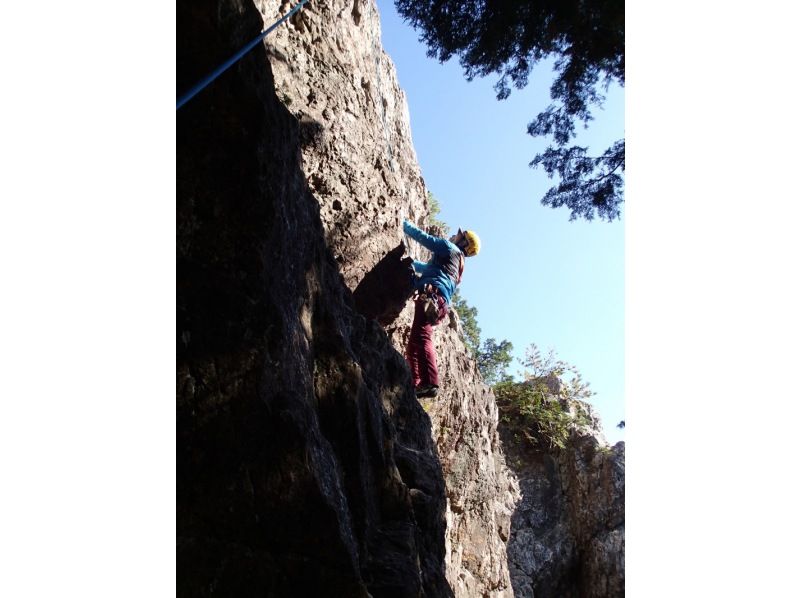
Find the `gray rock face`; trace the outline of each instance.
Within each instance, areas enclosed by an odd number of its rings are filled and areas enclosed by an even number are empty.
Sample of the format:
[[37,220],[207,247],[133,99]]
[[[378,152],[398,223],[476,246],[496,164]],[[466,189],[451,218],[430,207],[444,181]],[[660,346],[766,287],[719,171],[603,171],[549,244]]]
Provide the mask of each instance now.
[[[263,48],[257,48],[177,113],[177,546],[178,596],[284,597],[289,596],[452,596],[445,574],[445,488],[429,420],[414,397],[406,365],[378,324],[359,316],[327,245],[317,202],[307,184],[300,157],[305,130],[276,97],[269,63]],[[184,89],[258,34],[263,22],[250,2],[181,0],[177,5],[179,89]]]
[[446,483],[448,500],[447,521],[447,550],[448,578],[457,596],[512,596],[505,544],[509,537],[514,502],[518,495],[518,485],[506,466],[497,427],[498,410],[491,390],[483,384],[474,361],[468,358],[462,342],[457,336],[455,326],[438,331],[437,348],[443,388],[436,399],[422,401],[430,415]]
[[[302,9],[289,26],[278,29],[265,40],[273,71],[278,95],[300,122],[305,135],[302,156],[303,169],[310,189],[318,202],[327,240],[349,288],[353,290],[372,267],[402,240],[401,222],[404,217],[417,222],[427,214],[426,191],[412,141],[407,103],[398,82],[393,63],[381,46],[379,16],[374,0],[315,0]],[[287,7],[276,0],[254,0],[268,24]]]
[[565,449],[533,448],[514,439],[511,431],[501,424],[501,432],[511,466],[519,480],[521,496],[512,517],[508,554],[510,574],[515,596],[519,597],[624,597],[624,442],[609,448],[597,428],[575,429]]
[[[319,205],[326,236],[348,287],[356,293],[357,304],[365,305],[363,287],[379,292],[369,281],[381,262],[402,240],[401,224],[403,217],[423,225],[428,214],[427,193],[411,139],[408,109],[392,63],[380,44],[380,23],[376,5],[372,0],[316,2],[300,19],[302,23],[266,40],[280,97],[297,118],[316,131],[303,148],[303,169]],[[505,549],[516,486],[505,466],[497,431],[497,409],[492,393],[483,383],[458,334],[458,317],[454,312],[449,319],[435,328],[435,341],[443,387],[435,401],[425,401],[447,486],[446,576],[457,597],[512,596]],[[402,311],[388,309],[392,316],[382,321],[396,350],[404,354],[414,311],[410,303]],[[262,1],[257,3],[263,15],[277,15],[279,3]],[[426,252],[410,241],[409,249],[414,258],[427,259]],[[469,259],[464,274],[469,277]]]

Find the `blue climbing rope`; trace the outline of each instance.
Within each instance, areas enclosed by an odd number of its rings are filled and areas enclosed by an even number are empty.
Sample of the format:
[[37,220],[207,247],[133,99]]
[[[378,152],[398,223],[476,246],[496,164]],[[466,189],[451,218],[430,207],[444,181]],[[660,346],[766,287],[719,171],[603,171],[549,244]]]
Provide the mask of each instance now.
[[199,82],[178,99],[176,110],[180,108],[213,81],[226,70],[240,59],[276,28],[301,8],[308,0],[302,0],[284,16],[277,21],[258,36],[204,79]]

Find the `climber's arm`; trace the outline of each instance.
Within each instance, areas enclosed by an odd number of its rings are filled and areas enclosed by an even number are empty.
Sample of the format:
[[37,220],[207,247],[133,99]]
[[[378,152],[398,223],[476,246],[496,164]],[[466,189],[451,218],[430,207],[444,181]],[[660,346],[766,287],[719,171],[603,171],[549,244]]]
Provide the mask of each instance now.
[[430,235],[415,226],[405,219],[403,225],[403,229],[406,234],[426,248],[435,253],[442,253],[449,252],[449,243],[444,239]]

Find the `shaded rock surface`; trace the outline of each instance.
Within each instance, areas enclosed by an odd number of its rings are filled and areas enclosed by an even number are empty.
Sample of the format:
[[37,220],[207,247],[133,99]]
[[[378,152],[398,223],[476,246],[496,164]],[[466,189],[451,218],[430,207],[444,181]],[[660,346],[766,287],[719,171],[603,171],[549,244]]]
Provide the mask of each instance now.
[[[445,495],[443,478],[428,418],[414,398],[406,365],[377,323],[359,316],[326,243],[319,208],[303,172],[300,151],[305,129],[276,97],[270,65],[263,48],[257,48],[177,113],[177,555],[179,596],[452,596],[445,577]],[[250,1],[178,1],[178,88],[182,90],[259,33],[263,21]]]
[[353,294],[356,308],[360,313],[369,319],[377,320],[383,327],[394,323],[406,307],[407,302],[414,292],[412,281],[414,274],[411,257],[405,256],[405,245],[400,243],[378,262],[364,277],[355,289]]

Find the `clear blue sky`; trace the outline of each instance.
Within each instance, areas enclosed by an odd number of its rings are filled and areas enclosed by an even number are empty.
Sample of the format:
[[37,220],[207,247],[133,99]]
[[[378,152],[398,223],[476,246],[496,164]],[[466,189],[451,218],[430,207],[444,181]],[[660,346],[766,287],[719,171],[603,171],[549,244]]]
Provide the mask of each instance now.
[[[482,338],[508,339],[513,343],[515,356],[521,358],[526,347],[535,342],[543,351],[553,348],[560,358],[576,366],[596,394],[591,401],[602,419],[606,437],[613,443],[624,438],[624,431],[615,427],[624,415],[624,218],[614,222],[577,220],[569,223],[569,210],[544,207],[539,200],[553,183],[543,171],[530,168],[527,163],[548,144],[545,139],[528,136],[525,127],[548,104],[552,72],[549,65],[537,65],[525,90],[514,90],[506,101],[498,101],[492,88],[497,76],[467,82],[455,58],[444,65],[425,56],[425,46],[418,41],[418,34],[397,15],[392,0],[379,0],[383,46],[396,65],[400,84],[407,94],[414,143],[425,182],[441,204],[441,218],[451,226],[474,229],[482,239],[481,254],[468,260],[460,290],[467,302],[477,308]],[[624,90],[611,88],[603,110],[597,110],[588,130],[582,131],[576,142],[599,153],[624,134]],[[515,373],[522,368],[516,364],[510,370]]]

